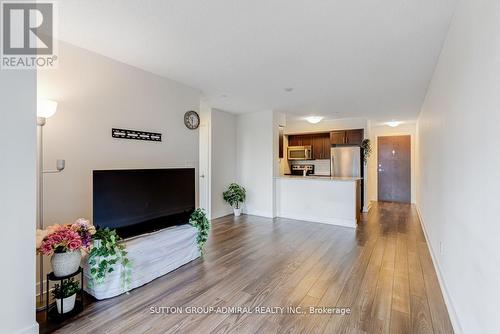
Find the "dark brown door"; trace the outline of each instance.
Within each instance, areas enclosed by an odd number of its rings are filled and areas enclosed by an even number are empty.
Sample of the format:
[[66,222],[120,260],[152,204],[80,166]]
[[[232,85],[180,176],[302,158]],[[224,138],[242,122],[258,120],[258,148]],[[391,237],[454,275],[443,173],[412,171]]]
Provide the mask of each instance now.
[[394,136],[378,137],[378,163],[377,167],[378,173],[378,201],[402,202],[409,203],[411,200],[411,137],[409,136]]

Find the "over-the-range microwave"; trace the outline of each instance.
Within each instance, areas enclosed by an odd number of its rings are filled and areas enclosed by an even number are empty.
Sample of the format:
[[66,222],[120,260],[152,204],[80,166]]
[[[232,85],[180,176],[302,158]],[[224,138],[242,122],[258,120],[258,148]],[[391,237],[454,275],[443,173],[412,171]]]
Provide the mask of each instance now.
[[288,160],[308,160],[312,159],[312,147],[310,146],[289,146],[288,149],[288,155],[287,153]]

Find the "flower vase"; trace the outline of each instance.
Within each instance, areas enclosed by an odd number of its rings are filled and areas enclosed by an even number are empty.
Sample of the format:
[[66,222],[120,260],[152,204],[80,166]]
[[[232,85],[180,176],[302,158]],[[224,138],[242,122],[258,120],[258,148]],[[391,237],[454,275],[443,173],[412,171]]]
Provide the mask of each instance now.
[[79,249],[74,251],[58,253],[54,253],[51,258],[51,262],[53,270],[55,276],[60,277],[69,275],[75,273],[78,269],[80,265],[81,259],[81,252]]

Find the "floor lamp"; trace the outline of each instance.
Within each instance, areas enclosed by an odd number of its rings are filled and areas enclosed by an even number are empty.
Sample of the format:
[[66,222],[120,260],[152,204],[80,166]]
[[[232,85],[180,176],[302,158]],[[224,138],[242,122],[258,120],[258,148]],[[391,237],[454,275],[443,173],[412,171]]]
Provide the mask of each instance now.
[[[56,170],[43,170],[43,127],[46,123],[47,119],[54,115],[57,110],[57,102],[49,100],[37,100],[37,130],[38,156],[37,167],[38,171],[37,176],[38,181],[37,212],[38,219],[37,220],[37,229],[44,229],[43,216],[43,197],[44,193],[43,184],[43,177],[45,173],[60,173],[65,167],[65,160],[57,160]],[[43,259],[43,255],[39,255],[39,297],[37,301],[37,311],[45,309],[46,305],[44,297],[44,278]],[[47,298],[49,297],[47,290]]]

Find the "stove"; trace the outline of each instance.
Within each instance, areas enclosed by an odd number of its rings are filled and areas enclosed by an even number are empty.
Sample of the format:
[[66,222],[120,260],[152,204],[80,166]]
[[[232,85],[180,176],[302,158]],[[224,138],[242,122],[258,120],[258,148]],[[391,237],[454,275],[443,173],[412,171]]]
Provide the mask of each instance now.
[[[295,164],[291,165],[291,174],[294,175],[300,175],[304,176],[307,175],[314,174],[314,165],[310,164]],[[305,171],[305,175],[304,173]]]

